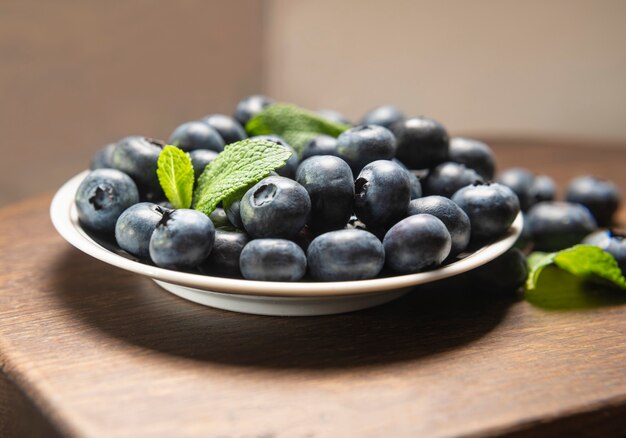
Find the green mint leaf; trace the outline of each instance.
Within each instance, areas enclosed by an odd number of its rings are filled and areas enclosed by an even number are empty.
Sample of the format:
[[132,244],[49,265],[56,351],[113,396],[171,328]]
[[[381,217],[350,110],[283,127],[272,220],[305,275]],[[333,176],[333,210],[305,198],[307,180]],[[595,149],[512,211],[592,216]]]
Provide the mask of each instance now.
[[308,141],[317,136],[323,134],[335,137],[351,127],[331,121],[315,113],[311,112],[290,104],[277,103],[267,107],[262,111],[251,118],[245,126],[247,133],[251,136],[274,134],[280,136],[296,150],[300,154],[304,146]]
[[283,146],[272,141],[247,139],[226,146],[222,152],[207,166],[199,178],[194,195],[194,208],[209,216],[220,202],[229,203],[233,197],[242,195],[243,189],[259,181],[270,174],[270,172],[284,165],[291,155],[291,151]]
[[167,198],[174,208],[187,208],[191,207],[194,179],[194,171],[190,157],[183,151],[172,145],[166,145],[159,155],[158,161],[157,174],[159,182]]
[[528,257],[529,273],[527,284],[527,290],[534,290],[540,281],[543,273],[548,266],[553,265],[586,282],[626,289],[626,281],[616,261],[612,255],[595,246],[585,245],[576,245],[570,248],[554,253],[533,253]]

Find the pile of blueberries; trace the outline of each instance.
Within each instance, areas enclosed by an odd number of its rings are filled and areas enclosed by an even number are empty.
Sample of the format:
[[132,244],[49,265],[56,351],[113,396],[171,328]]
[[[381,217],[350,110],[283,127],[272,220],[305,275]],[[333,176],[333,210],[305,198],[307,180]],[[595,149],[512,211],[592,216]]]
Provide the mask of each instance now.
[[[165,143],[145,137],[129,136],[100,150],[92,160],[91,171],[78,188],[75,201],[81,225],[94,232],[113,236],[121,249],[140,260],[166,268],[256,280],[277,281],[298,281],[307,275],[313,281],[347,281],[418,272],[436,268],[503,235],[521,210],[526,213],[526,224],[520,245],[532,242],[538,250],[557,250],[579,242],[600,225],[608,225],[619,204],[619,194],[614,184],[591,177],[577,178],[567,189],[566,202],[555,202],[555,184],[550,178],[517,168],[504,171],[494,180],[495,164],[492,150],[482,142],[466,138],[450,138],[443,125],[427,117],[407,117],[394,106],[380,106],[367,113],[356,126],[336,111],[319,111],[325,118],[353,126],[337,138],[321,135],[308,142],[299,156],[283,139],[273,134],[261,137],[280,144],[294,152],[286,164],[250,188],[240,199],[217,208],[209,217],[193,209],[174,209],[165,199],[156,175],[158,157]],[[214,115],[183,124],[174,130],[168,142],[189,153],[197,177],[226,145],[246,138],[245,123],[274,101],[255,94],[238,103],[234,116]],[[512,273],[504,286],[519,286],[526,276],[524,254],[515,248],[491,264],[501,273],[503,263]],[[595,242],[606,247],[621,247],[621,238],[604,233],[595,236]]]

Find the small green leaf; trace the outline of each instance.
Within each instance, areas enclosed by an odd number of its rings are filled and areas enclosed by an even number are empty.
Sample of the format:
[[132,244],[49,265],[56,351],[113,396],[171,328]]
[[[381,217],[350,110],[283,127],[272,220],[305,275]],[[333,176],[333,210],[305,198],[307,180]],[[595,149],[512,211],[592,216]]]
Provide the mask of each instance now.
[[300,154],[304,146],[308,141],[317,136],[323,134],[336,137],[349,128],[349,126],[331,121],[311,112],[290,104],[278,103],[267,107],[262,111],[251,118],[246,125],[246,131],[251,136],[274,134],[280,136],[296,150]]
[[172,145],[166,145],[160,154],[158,161],[157,174],[159,182],[167,198],[174,208],[187,208],[191,207],[194,179],[194,172],[191,160],[185,152]]
[[240,196],[243,189],[259,181],[270,174],[270,172],[284,165],[291,155],[291,151],[283,146],[272,141],[247,139],[226,146],[222,152],[207,166],[199,178],[197,187],[194,194],[194,208],[209,216],[220,202],[229,203],[233,197]]
[[621,289],[626,289],[626,281],[616,261],[612,255],[595,246],[585,245],[576,245],[570,248],[554,253],[533,253],[528,257],[529,271],[527,290],[533,290],[539,282],[542,274],[547,266],[554,265],[584,281],[606,286],[617,287]]

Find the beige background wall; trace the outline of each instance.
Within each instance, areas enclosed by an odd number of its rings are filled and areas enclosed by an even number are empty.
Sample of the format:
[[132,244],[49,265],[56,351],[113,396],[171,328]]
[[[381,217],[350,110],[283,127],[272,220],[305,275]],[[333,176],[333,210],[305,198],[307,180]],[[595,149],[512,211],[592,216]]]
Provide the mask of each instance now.
[[232,112],[237,100],[260,89],[261,53],[261,0],[202,0],[168,1],[134,0],[130,1],[8,0],[0,2],[0,170],[0,204],[45,191],[52,191],[70,176],[87,167],[91,156],[99,147],[127,135],[136,134],[164,138],[180,123],[214,112]]
[[265,31],[267,35],[265,87],[269,94],[286,101],[293,101],[312,108],[333,107],[353,118],[359,118],[367,108],[387,102],[396,104],[411,114],[425,114],[439,119],[454,132],[582,136],[586,138],[626,139],[626,1],[614,0],[473,0],[469,1],[333,0],[298,1],[270,0]]

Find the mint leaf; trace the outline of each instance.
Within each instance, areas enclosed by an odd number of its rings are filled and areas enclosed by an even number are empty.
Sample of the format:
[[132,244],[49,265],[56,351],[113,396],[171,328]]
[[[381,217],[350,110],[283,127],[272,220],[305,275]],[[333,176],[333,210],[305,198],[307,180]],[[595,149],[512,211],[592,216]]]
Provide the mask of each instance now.
[[536,288],[546,267],[553,265],[567,272],[584,281],[606,286],[617,287],[621,289],[626,289],[626,281],[616,261],[612,255],[595,246],[585,245],[576,245],[570,248],[554,253],[533,253],[528,257],[529,273],[527,284],[527,290],[532,290]]
[[243,189],[259,181],[268,175],[271,171],[283,166],[292,154],[290,150],[281,145],[271,141],[263,140],[246,139],[226,146],[222,152],[207,166],[199,178],[197,187],[194,194],[194,208],[208,215],[212,213],[216,206],[221,202],[228,203],[232,198],[241,194]]
[[304,146],[308,141],[317,136],[323,134],[336,137],[344,131],[350,128],[349,126],[328,120],[317,114],[303,109],[291,104],[277,103],[267,107],[249,120],[245,127],[247,133],[251,136],[274,134],[280,136],[296,150],[300,154]]
[[157,174],[159,182],[167,198],[174,208],[188,208],[191,206],[194,180],[194,172],[191,160],[187,154],[180,149],[174,146],[166,145],[159,155],[158,161]]

